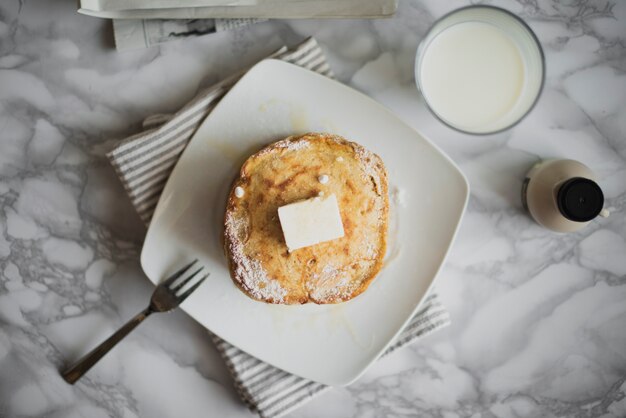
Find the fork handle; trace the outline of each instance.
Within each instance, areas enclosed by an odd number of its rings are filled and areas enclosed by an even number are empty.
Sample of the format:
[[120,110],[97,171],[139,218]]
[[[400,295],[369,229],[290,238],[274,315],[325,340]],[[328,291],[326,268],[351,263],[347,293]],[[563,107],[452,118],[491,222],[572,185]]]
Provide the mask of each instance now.
[[68,369],[61,374],[66,382],[73,384],[78,380],[116,345],[120,341],[126,336],[145,319],[153,312],[150,306],[136,315],[106,340],[90,352],[84,356]]

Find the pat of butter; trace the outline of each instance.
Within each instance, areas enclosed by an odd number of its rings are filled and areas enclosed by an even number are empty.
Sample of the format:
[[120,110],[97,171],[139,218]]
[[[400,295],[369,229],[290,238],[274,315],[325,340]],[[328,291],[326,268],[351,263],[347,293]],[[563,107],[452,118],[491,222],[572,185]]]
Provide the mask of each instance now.
[[324,198],[318,197],[286,205],[278,208],[278,214],[281,226],[287,246],[290,251],[343,237],[344,231],[339,209],[335,195],[334,194]]

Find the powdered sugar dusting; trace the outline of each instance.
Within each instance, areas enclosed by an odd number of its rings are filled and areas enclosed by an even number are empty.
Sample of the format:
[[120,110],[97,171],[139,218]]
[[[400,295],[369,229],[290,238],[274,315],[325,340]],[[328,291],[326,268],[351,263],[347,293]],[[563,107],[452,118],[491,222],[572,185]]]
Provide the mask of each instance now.
[[370,259],[374,259],[378,255],[379,247],[375,245],[374,244],[371,240],[367,240],[366,244],[365,245],[365,254],[366,258]]
[[311,144],[307,140],[301,139],[293,141],[288,138],[287,139],[280,141],[275,144],[277,148],[281,148],[290,151],[296,151],[307,148]]
[[307,289],[311,297],[318,301],[339,301],[349,299],[354,291],[354,285],[350,280],[349,276],[345,274],[342,270],[330,265],[326,265],[319,274],[314,274],[312,280],[307,283]]
[[383,183],[381,177],[379,164],[381,164],[378,157],[375,154],[361,146],[353,143],[352,146],[356,156],[359,161],[361,169],[361,176],[365,181],[373,183],[374,189],[377,195],[374,199],[374,204],[373,213],[378,214],[378,219],[376,220],[379,224],[383,222],[382,215],[385,202],[385,196],[383,196]]
[[362,147],[355,144],[353,146],[356,156],[359,160],[362,171],[362,177],[367,180],[371,179],[373,181],[376,193],[381,195],[382,193],[381,181],[379,171],[377,168],[377,157],[373,153]]
[[289,137],[279,141],[263,149],[256,154],[258,156],[263,156],[270,153],[277,149],[288,151],[296,151],[304,149],[310,146],[310,143],[306,139],[300,138]]
[[252,297],[259,299],[272,301],[276,303],[282,303],[287,292],[277,280],[270,278],[265,270],[259,261],[246,255],[244,251],[244,242],[248,234],[248,220],[244,217],[237,217],[232,213],[228,213],[225,222],[225,234],[229,247],[231,260],[232,260],[235,279],[242,284]]

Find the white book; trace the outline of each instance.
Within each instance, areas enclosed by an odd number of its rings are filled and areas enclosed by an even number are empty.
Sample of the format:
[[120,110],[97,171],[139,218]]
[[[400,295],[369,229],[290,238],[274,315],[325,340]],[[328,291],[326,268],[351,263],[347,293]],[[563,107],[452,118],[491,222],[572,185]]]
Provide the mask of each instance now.
[[80,0],[81,8],[94,11],[114,11],[133,10],[156,9],[163,9],[189,7],[202,7],[225,6],[256,5],[264,0]]
[[[102,9],[109,2],[114,2],[116,6],[121,7],[121,3],[130,4],[122,0],[80,0],[81,7],[78,11],[83,14],[104,18],[117,19],[195,19],[218,18],[257,18],[266,19],[279,18],[283,19],[292,18],[366,18],[388,17],[394,14],[397,7],[397,0],[255,0],[255,4],[244,4],[225,6],[186,6],[191,3],[201,4],[214,1],[224,3],[224,1],[247,2],[251,0],[177,0],[179,4],[185,4],[185,7],[172,7],[160,8],[154,6],[153,0],[132,0],[133,7],[140,2],[145,8],[137,8],[120,10]],[[175,2],[171,0],[156,0],[161,3],[166,3],[170,6]]]

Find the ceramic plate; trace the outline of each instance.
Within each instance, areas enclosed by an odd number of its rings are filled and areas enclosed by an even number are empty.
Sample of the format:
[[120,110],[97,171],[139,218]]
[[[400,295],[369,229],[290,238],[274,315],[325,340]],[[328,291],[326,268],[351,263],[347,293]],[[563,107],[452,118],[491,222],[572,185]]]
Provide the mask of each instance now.
[[[282,61],[266,60],[253,67],[223,99],[198,129],[181,157],[162,194],[149,229],[141,257],[142,268],[155,284],[186,260],[197,256],[211,273],[210,278],[182,305],[183,309],[212,332],[255,357],[294,374],[329,385],[344,385],[353,381],[381,354],[416,311],[433,282],[453,240],[466,205],[469,191],[466,179],[451,160],[421,135],[375,101],[333,80]],[[264,145],[287,136],[311,131],[333,132],[360,143],[381,156],[388,170],[392,203],[388,263],[365,293],[346,303],[321,306],[310,304],[298,306],[269,305],[249,299],[231,281],[222,246],[223,219],[226,199],[231,183],[246,158]]]

